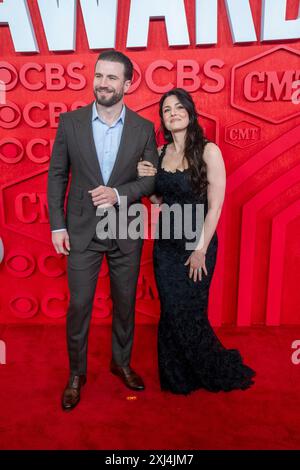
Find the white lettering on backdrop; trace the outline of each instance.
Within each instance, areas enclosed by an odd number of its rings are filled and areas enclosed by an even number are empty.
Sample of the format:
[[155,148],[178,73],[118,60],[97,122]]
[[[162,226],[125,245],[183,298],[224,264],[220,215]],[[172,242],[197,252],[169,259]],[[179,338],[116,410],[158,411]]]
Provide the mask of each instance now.
[[[80,4],[89,45],[90,49],[115,48],[118,8],[118,0],[38,0],[38,4],[49,50],[54,51],[74,51],[76,47],[76,39],[77,21],[76,12],[78,3]],[[130,48],[139,47],[147,47],[149,26],[151,19],[160,18],[165,21],[168,44],[172,46],[190,45],[190,41],[185,8],[183,0],[131,0],[127,40],[126,46]],[[29,8],[26,0],[3,0],[0,4],[0,28],[8,25],[16,52],[39,52],[38,46]],[[300,38],[300,6],[297,19],[286,20],[287,0],[262,0],[261,41],[279,41]],[[227,19],[230,26],[233,43],[255,42],[257,39],[253,17],[249,0],[225,0]],[[217,0],[195,0],[195,17],[196,45],[217,44],[218,40],[217,29],[219,18]]]

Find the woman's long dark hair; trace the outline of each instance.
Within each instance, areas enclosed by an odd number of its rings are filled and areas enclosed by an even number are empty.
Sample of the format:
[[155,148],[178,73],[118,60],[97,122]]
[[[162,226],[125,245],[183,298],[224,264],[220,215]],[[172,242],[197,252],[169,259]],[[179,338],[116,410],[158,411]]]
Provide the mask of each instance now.
[[165,139],[169,143],[173,142],[172,133],[165,127],[163,119],[163,104],[167,97],[172,96],[176,96],[178,100],[188,113],[189,117],[189,122],[186,133],[185,142],[184,157],[187,159],[190,170],[192,191],[196,194],[200,196],[204,195],[208,185],[207,176],[207,169],[205,161],[203,159],[203,153],[206,140],[203,129],[198,122],[198,114],[195,107],[195,104],[190,94],[182,88],[174,88],[163,95],[160,100],[159,107],[159,113],[161,121],[161,126],[163,130]]

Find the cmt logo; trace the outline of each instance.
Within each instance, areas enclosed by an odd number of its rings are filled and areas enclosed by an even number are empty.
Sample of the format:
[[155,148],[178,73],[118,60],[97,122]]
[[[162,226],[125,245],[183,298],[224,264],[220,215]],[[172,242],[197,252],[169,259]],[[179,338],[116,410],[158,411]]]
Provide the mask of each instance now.
[[6,363],[6,343],[4,341],[0,340],[0,365],[5,365]]
[[47,200],[47,196],[45,190],[47,186],[47,170],[40,170],[40,171],[12,180],[0,188],[0,213],[3,219],[2,224],[4,227],[21,235],[25,235],[51,245],[51,241],[49,233]]
[[261,130],[258,126],[248,121],[241,121],[234,124],[227,126],[225,130],[225,141],[230,144],[236,147],[241,148],[245,148],[250,146],[256,143],[260,140],[260,136]]
[[253,57],[233,67],[232,72],[231,101],[232,106],[242,111],[274,124],[278,124],[299,116],[300,110],[295,105],[295,100],[299,99],[300,65],[300,52],[285,46],[280,46],[262,54]]
[[294,365],[296,365],[300,364],[300,340],[294,340],[291,346],[292,349],[295,349],[291,357],[291,360]]
[[46,193],[39,193],[33,192],[29,193],[23,192],[25,193],[19,193],[15,198],[15,216],[20,222],[30,224],[34,222],[44,223],[48,223],[47,197]]

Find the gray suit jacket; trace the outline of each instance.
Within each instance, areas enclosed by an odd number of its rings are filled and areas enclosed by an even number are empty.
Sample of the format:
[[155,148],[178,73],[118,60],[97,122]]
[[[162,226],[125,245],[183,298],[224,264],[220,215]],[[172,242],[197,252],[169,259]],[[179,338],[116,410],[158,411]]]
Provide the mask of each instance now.
[[[71,112],[61,114],[58,128],[50,162],[48,178],[48,206],[51,231],[66,227],[69,233],[71,248],[80,251],[84,251],[95,234],[96,226],[100,219],[96,214],[96,208],[92,202],[91,196],[87,191],[104,184],[98,160],[92,132],[92,104]],[[147,160],[157,166],[158,157],[153,124],[126,107],[126,112],[123,130],[118,153],[110,178],[106,185],[117,189],[120,196],[128,196],[128,207],[133,203],[139,201],[142,196],[148,196],[154,192],[155,177],[149,177],[137,178],[137,164],[140,159]],[[122,252],[127,253],[133,248],[132,244],[141,244],[140,240],[123,239],[117,238],[116,240]],[[65,210],[65,198],[70,175],[71,179],[66,208]],[[129,216],[128,223],[133,218]]]

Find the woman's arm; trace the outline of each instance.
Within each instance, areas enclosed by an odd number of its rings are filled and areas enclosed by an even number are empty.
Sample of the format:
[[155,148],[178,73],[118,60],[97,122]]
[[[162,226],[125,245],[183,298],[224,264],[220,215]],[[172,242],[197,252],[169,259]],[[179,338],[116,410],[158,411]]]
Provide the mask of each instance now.
[[208,209],[199,243],[196,250],[201,250],[206,253],[209,244],[216,229],[220,215],[221,215],[222,207],[225,195],[226,181],[226,172],[222,154],[218,146],[213,143],[208,143],[205,148],[203,158],[207,165],[207,173],[208,187],[207,191],[208,205]]
[[207,165],[207,174],[208,186],[207,190],[208,206],[208,211],[205,218],[199,242],[196,248],[188,259],[185,265],[190,264],[189,275],[190,279],[192,277],[195,282],[202,279],[202,269],[207,276],[207,271],[205,261],[205,255],[210,242],[216,229],[221,212],[225,195],[226,181],[226,170],[221,152],[218,146],[212,143],[208,143],[205,147],[203,158]]

